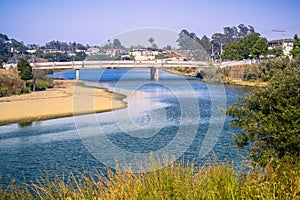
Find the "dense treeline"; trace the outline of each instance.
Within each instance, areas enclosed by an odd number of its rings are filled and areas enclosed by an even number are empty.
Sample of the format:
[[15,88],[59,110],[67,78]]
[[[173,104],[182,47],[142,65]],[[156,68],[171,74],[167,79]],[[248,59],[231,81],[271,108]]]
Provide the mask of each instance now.
[[[55,61],[80,61],[85,59],[87,55],[83,52],[90,46],[74,42],[63,42],[52,40],[54,41],[49,42],[42,46],[35,44],[30,44],[26,45],[21,40],[21,42],[9,37],[6,35],[0,33],[0,69],[3,62],[14,62],[14,63],[18,62],[21,58],[25,56],[28,60],[35,61],[33,60]],[[34,50],[31,54],[26,50]]]
[[[255,32],[254,26],[241,24],[237,26],[227,27],[223,27],[223,33],[214,33],[209,39],[205,34],[201,39],[194,33],[190,33],[186,30],[182,30],[179,34],[179,37],[177,41],[180,49],[185,50],[191,50],[194,54],[196,50],[197,51],[203,51],[193,56],[195,60],[201,60],[201,58],[199,59],[199,55],[203,56],[203,54],[210,57],[214,60],[216,59],[220,59],[222,55],[222,59],[231,59],[229,60],[238,59],[245,59],[249,58],[249,55],[252,54],[252,57],[258,57],[261,55],[265,55],[267,50],[267,38],[260,38],[260,34]],[[237,52],[231,49],[234,47]]]

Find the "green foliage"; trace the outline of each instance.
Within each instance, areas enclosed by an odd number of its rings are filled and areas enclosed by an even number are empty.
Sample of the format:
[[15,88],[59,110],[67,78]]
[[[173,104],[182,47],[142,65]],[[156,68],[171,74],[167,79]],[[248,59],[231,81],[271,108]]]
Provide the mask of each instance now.
[[259,58],[261,56],[266,56],[268,52],[268,42],[266,38],[261,38],[259,39],[258,39],[252,48],[251,53],[252,51],[252,56],[255,58]]
[[182,199],[208,200],[219,199],[271,199],[288,200],[299,199],[300,187],[299,180],[300,176],[300,172],[299,168],[294,168],[288,165],[278,165],[277,169],[269,166],[262,169],[255,168],[246,173],[235,171],[233,165],[226,163],[214,163],[196,168],[193,164],[171,163],[162,167],[160,163],[154,163],[151,171],[137,174],[131,171],[128,166],[126,173],[118,169],[114,172],[108,170],[108,177],[104,177],[100,171],[98,176],[93,177],[86,173],[76,176],[70,171],[69,174],[62,172],[63,176],[56,175],[53,180],[48,178],[35,181],[35,183],[18,185],[13,179],[11,184],[6,188],[0,184],[0,196],[4,199],[93,199],[113,200],[118,199]]
[[[278,71],[281,71],[286,68],[296,64],[296,62],[290,62],[290,61],[288,58],[284,59],[275,58],[277,59],[270,59],[266,62],[261,62],[260,64],[256,64],[248,65],[244,66],[245,70],[244,71],[244,76],[243,80],[250,81],[257,81],[255,80],[266,82],[270,80]],[[226,71],[226,69],[223,70]]]
[[[87,57],[86,53],[82,52],[77,52],[75,57],[74,60],[77,61],[81,61],[85,60],[86,56]],[[69,60],[71,60],[70,58]]]
[[229,44],[224,50],[223,55],[223,59],[234,60],[239,60],[253,58],[257,58],[261,55],[266,55],[267,53],[267,47],[268,47],[266,38],[260,38],[258,33],[253,33],[243,37],[240,41],[235,41]]
[[240,60],[244,58],[242,57],[240,52],[241,48],[240,47],[240,43],[237,41],[233,41],[235,42],[230,43],[225,49],[222,55],[223,59],[234,60]]
[[124,48],[121,43],[119,39],[114,39],[113,42],[112,47],[115,48]]
[[155,55],[155,59],[166,59],[171,57],[163,54],[157,54],[159,55]]
[[269,49],[269,54],[272,55],[273,55],[277,58],[282,56],[283,55],[282,46],[278,46],[274,48],[270,50]]
[[23,87],[21,91],[21,94],[25,94],[30,93],[30,88],[28,87]]
[[19,52],[21,54],[25,53],[27,49],[27,48],[22,40],[21,42],[14,39],[10,39],[10,43],[9,47],[14,49],[14,50]]
[[53,80],[48,77],[44,75],[45,76],[43,76],[37,80],[36,85],[36,90],[44,90],[48,88],[52,88],[53,86]]
[[300,57],[300,39],[297,34],[294,36],[293,50],[291,51],[291,55],[292,54],[294,58],[299,59]]
[[9,48],[8,44],[9,38],[7,37],[8,36],[0,33],[0,60],[2,64],[3,60],[5,62],[9,59],[10,55],[9,57]]
[[300,99],[300,72],[299,63],[294,64],[285,68],[282,66],[269,66],[272,67],[281,67],[285,69],[275,71],[267,86],[263,88],[256,88],[242,100],[230,106],[229,107],[226,113],[233,117],[232,126],[241,128],[241,133],[236,135],[234,142],[238,147],[244,147],[250,145],[251,158],[255,161],[264,166],[270,159],[274,159],[276,161],[289,161],[299,165],[300,149],[300,109],[299,105]]
[[32,67],[31,67],[29,62],[24,58],[21,58],[17,65],[17,70],[18,68],[20,78],[25,81],[29,80],[33,78],[32,69]]

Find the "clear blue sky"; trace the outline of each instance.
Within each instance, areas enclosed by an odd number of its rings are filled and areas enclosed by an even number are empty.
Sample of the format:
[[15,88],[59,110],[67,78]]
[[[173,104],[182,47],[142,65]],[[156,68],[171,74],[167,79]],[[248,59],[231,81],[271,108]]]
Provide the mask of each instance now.
[[52,40],[69,41],[76,41],[84,44],[97,45],[101,44],[105,41],[118,33],[138,28],[149,27],[156,27],[170,29],[179,32],[183,29],[194,32],[200,37],[205,34],[209,37],[216,32],[223,32],[222,28],[226,26],[236,26],[241,23],[254,26],[255,30],[269,39],[282,38],[281,34],[272,32],[272,29],[282,29],[286,31],[286,37],[291,38],[296,32],[299,36],[300,31],[299,12],[300,4],[300,0],[223,0],[206,1],[196,0],[84,0],[0,0],[0,32],[18,40],[23,41],[27,44],[33,43],[44,44]]

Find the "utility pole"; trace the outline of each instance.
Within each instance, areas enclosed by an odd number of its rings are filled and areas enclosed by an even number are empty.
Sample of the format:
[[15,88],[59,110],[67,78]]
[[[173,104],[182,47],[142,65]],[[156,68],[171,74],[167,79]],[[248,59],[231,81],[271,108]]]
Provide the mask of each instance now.
[[212,42],[212,46],[211,57],[211,61],[213,64],[213,59],[214,55],[213,50],[213,44]]
[[275,29],[271,31],[275,32],[279,32],[282,33],[282,53],[283,55],[284,43],[285,30],[279,30]]
[[223,44],[220,42],[220,48],[221,46],[220,53],[220,64],[222,61],[222,57],[221,57],[223,52],[222,47]]

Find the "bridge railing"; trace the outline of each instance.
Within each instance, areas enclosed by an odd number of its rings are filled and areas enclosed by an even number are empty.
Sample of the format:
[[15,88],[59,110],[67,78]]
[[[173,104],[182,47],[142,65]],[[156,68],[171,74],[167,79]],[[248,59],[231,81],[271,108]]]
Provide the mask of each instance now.
[[45,69],[56,68],[60,69],[64,68],[69,69],[76,68],[95,68],[116,67],[124,68],[129,67],[127,68],[142,67],[144,68],[149,67],[160,67],[158,68],[167,67],[205,67],[210,66],[210,62],[198,61],[180,61],[158,60],[149,60],[147,61],[82,61],[60,62],[55,62],[35,63],[31,63],[31,66],[35,68]]

